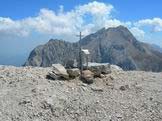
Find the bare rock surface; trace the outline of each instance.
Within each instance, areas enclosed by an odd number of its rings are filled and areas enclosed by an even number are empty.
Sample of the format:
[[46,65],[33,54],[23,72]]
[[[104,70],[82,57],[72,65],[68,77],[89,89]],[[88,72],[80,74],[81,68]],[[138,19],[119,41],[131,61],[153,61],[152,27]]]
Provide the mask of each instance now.
[[0,121],[162,121],[162,73],[157,73],[137,71],[114,71],[110,74],[108,74],[103,78],[95,78],[94,83],[89,85],[82,82],[77,78],[69,81],[55,80],[46,79],[46,75],[53,69],[51,68],[26,67],[0,66]]

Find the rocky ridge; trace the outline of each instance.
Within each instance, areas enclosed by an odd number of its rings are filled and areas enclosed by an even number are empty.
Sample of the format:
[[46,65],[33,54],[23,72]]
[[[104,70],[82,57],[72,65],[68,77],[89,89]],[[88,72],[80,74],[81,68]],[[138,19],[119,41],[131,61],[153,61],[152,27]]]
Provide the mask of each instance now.
[[[135,70],[152,71],[157,72],[162,71],[162,53],[161,53],[157,51],[149,45],[138,41],[133,35],[126,27],[122,26],[119,26],[115,28],[110,28],[106,29],[104,28],[98,31],[83,38],[81,41],[82,48],[87,49],[90,51],[90,62],[104,63],[108,63],[117,65],[124,69],[125,70]],[[36,47],[31,53],[28,59],[25,64],[25,66],[40,66],[47,67],[53,65],[51,64],[59,63],[66,66],[67,62],[73,60],[79,60],[78,57],[78,43],[71,43],[60,40],[51,39],[49,42],[44,45]]]

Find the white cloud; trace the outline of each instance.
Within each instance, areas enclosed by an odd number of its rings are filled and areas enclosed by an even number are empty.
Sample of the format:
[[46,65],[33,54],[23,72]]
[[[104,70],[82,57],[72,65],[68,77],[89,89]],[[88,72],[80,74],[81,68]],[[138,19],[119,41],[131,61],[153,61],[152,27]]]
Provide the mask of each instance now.
[[23,26],[23,25],[21,21],[13,21],[12,19],[8,18],[4,18],[0,17],[0,30],[1,36],[3,34],[7,36],[9,35],[20,36],[27,36],[28,34],[27,29],[26,31],[24,27]]
[[28,18],[24,20],[24,23],[31,29],[44,34],[57,34],[55,35],[62,34],[67,34],[72,32],[72,27],[73,27],[72,25],[74,21],[72,19],[70,22],[71,17],[72,16],[67,13],[65,14],[58,13],[60,14],[57,14],[53,11],[46,9],[41,9],[39,15],[36,17]]
[[135,35],[133,36],[138,37],[136,38],[140,40],[144,39],[145,35],[145,32],[142,30],[136,27],[132,27],[131,29],[130,27],[130,31]]
[[[111,27],[111,23],[113,27],[114,26],[113,22],[108,22],[111,17],[111,11],[113,10],[113,6],[109,4],[106,4],[94,1],[84,5],[77,6],[72,10],[68,12],[64,12],[64,10],[63,6],[60,6],[60,10],[57,12],[47,9],[41,9],[38,15],[39,16],[25,18],[21,20],[17,21],[15,21],[9,18],[0,18],[0,32],[7,35],[25,36],[30,35],[33,31],[37,32],[41,34],[44,34],[56,36],[73,36],[76,32],[81,31],[82,31],[86,34],[88,34],[97,30],[100,28],[104,27],[107,22]],[[87,15],[90,15],[87,17],[90,17],[92,21],[89,23],[83,18]]]
[[120,25],[122,25],[128,27],[133,34],[139,39],[144,38],[146,34],[145,33],[143,29],[143,26],[151,26],[153,31],[162,31],[162,19],[158,18],[140,20],[137,22],[133,23],[129,21],[123,22],[112,17],[113,12],[114,8],[111,4],[107,4],[100,2],[98,2],[94,1],[83,5],[76,6],[73,10],[64,12],[64,6],[61,5],[59,10],[57,11],[53,11],[45,8],[41,9],[38,15],[34,17],[29,17],[19,20],[13,20],[10,18],[6,18],[0,17],[0,35],[7,36],[12,36],[23,37],[32,36],[32,33],[35,32],[46,36],[59,37],[59,39],[64,39],[70,41],[76,41],[77,38],[74,36],[80,31],[81,31],[86,35],[87,35],[100,29],[103,27],[116,27]]
[[91,2],[87,4],[80,6],[78,6],[75,8],[78,13],[83,14],[88,13],[88,12],[92,14],[93,15],[98,15],[96,16],[101,15],[106,15],[104,14],[109,15],[110,15],[111,12],[114,7],[112,5],[98,2],[94,1],[95,2]]
[[154,18],[152,19],[146,19],[140,20],[134,24],[137,25],[135,26],[142,27],[147,26],[151,27],[152,30],[150,31],[157,32],[162,31],[162,19],[160,18]]
[[114,19],[109,19],[105,21],[104,26],[105,27],[107,28],[112,27],[116,27],[120,25],[126,26],[127,27],[131,27],[132,23],[131,25],[131,22],[121,22],[120,20]]

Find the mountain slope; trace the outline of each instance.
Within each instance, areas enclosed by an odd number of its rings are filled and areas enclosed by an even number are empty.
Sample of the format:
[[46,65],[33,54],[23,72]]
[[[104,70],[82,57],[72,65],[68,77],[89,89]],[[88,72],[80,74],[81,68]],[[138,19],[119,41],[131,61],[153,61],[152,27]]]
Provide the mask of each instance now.
[[34,49],[30,54],[28,59],[25,64],[25,66],[30,66],[28,65],[35,66],[41,66],[46,67],[50,66],[54,63],[60,63],[64,65],[65,65],[66,62],[72,58],[75,59],[78,57],[76,56],[78,52],[78,44],[76,43],[71,43],[60,40],[54,39],[56,40],[51,39],[49,42],[44,45],[39,46]]
[[136,39],[126,27],[120,26],[116,28],[103,29],[99,31],[84,38],[81,43],[84,48],[88,48],[91,52],[91,61],[100,62],[107,62],[121,66],[123,69],[128,70],[143,70],[150,71],[148,70],[157,71],[161,71],[162,69],[162,65],[161,67],[162,61],[162,54],[159,53],[147,46],[147,44],[142,43],[136,40]]
[[[156,51],[148,46],[148,44],[142,43],[136,40],[136,39],[132,34],[126,27],[120,26],[119,27],[106,29],[104,28],[100,30],[95,33],[89,35],[82,39],[80,43],[81,43],[82,47],[90,50],[91,55],[90,56],[90,60],[93,62],[103,62],[101,63],[107,62],[118,65],[124,69],[125,70],[135,70],[156,71],[162,71],[162,55],[160,52]],[[30,55],[27,62],[25,64],[26,66],[30,65],[35,66],[49,66],[53,63],[60,63],[65,64],[66,62],[65,61],[69,59],[77,59],[78,55],[78,44],[76,43],[70,43],[57,40],[53,41],[52,40],[43,46],[40,46],[34,49]]]
[[162,54],[162,48],[159,46],[155,44],[151,44],[151,47],[157,51],[161,52]]

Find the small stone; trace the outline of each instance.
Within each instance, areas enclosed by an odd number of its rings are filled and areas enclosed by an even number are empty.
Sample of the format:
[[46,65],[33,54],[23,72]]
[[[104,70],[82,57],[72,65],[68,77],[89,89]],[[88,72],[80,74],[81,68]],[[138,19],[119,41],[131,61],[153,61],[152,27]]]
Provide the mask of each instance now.
[[106,77],[103,73],[102,75],[101,73],[100,78],[105,78]]
[[4,78],[4,75],[0,75],[0,78]]
[[127,85],[123,85],[125,86],[121,86],[119,89],[122,91],[124,91],[130,87]]
[[87,84],[83,83],[82,84],[81,86],[87,87]]
[[114,80],[114,77],[110,75],[109,78],[112,80]]
[[96,91],[103,92],[103,88],[94,86],[93,86],[90,88],[94,91]]
[[148,99],[151,101],[154,99],[151,97]]
[[120,89],[120,90],[125,91],[126,90],[125,86],[121,86]]
[[122,115],[120,114],[116,114],[117,119],[118,118],[122,118]]
[[19,105],[25,105],[32,102],[29,101],[31,100],[24,100],[20,102],[19,101]]

